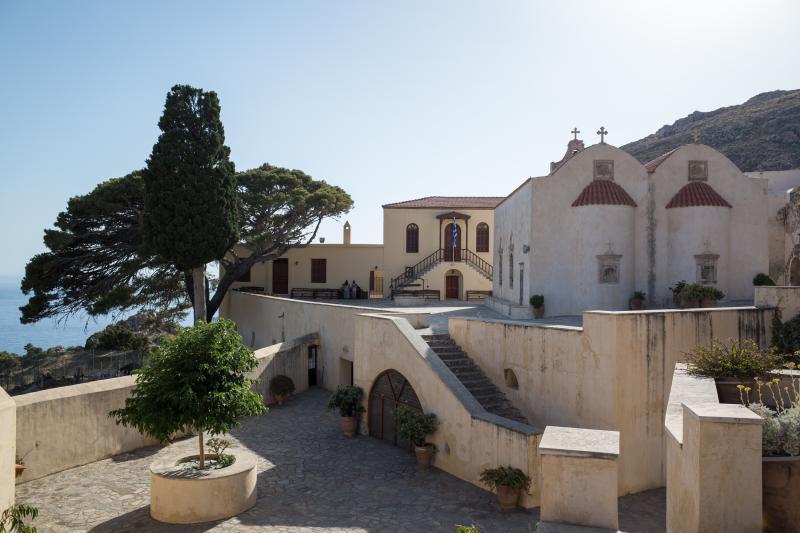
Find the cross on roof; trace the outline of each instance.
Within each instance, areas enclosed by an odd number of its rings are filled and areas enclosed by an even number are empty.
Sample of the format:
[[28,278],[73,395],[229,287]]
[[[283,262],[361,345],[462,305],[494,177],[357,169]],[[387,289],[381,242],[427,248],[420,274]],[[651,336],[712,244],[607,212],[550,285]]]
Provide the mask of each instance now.
[[600,144],[604,143],[604,137],[609,133],[602,125],[601,127],[597,132],[598,136],[599,134],[601,138]]
[[693,128],[690,132],[693,138],[693,142],[698,145],[701,132],[698,128]]
[[572,133],[574,137],[573,136],[573,140],[577,140],[577,134],[580,133],[580,130],[576,129],[578,128],[576,127],[569,133]]

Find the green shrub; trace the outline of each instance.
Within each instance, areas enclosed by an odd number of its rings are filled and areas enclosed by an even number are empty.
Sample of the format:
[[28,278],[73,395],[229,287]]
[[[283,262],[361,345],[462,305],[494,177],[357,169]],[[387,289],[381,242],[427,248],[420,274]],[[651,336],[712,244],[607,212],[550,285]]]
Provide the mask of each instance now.
[[207,445],[211,453],[215,455],[219,467],[222,468],[229,466],[235,462],[235,457],[231,454],[226,454],[225,452],[232,444],[230,440],[216,437],[208,439]]
[[669,289],[673,294],[674,296],[679,297],[679,296],[682,291],[688,284],[685,280],[680,280],[682,281],[677,282],[671,287]]
[[14,505],[0,513],[0,533],[36,533],[38,528],[24,524],[27,519],[34,520],[38,515],[38,510],[36,507],[18,504]]
[[270,380],[269,387],[270,392],[275,396],[287,396],[295,392],[295,386],[291,378],[285,375],[277,375]]
[[435,413],[424,413],[411,409],[403,407],[398,407],[395,412],[395,420],[398,435],[404,440],[418,446],[424,446],[426,436],[434,433],[438,425],[438,421]]
[[480,475],[480,480],[492,490],[498,485],[502,485],[512,489],[520,490],[527,489],[530,485],[531,480],[524,472],[519,469],[508,465],[484,470]]
[[686,355],[687,368],[688,374],[713,378],[730,377],[748,379],[767,376],[770,372],[781,366],[782,359],[774,348],[767,350],[761,349],[753,339],[740,340],[736,339],[729,339],[727,345],[715,338],[710,347],[704,346],[698,346]]
[[782,315],[780,309],[776,308],[773,312],[772,325],[772,339],[773,345],[783,356],[787,362],[800,363],[800,313],[786,322],[782,322]]
[[535,294],[530,297],[529,302],[532,307],[537,308],[541,308],[544,304],[544,296],[540,294]]
[[469,526],[461,525],[456,525],[457,529],[456,533],[480,533],[480,531],[477,527],[473,525]]
[[329,409],[335,408],[339,409],[340,415],[344,417],[351,417],[365,410],[360,403],[363,397],[363,390],[357,386],[353,386],[339,385],[337,389],[330,397],[327,405]]
[[113,350],[136,350],[141,351],[148,345],[148,341],[145,336],[136,333],[124,326],[119,324],[111,324],[104,329],[88,338],[85,345],[86,349]]
[[[757,393],[752,395],[758,402],[750,403],[751,397],[750,391],[741,385],[739,386],[742,403],[763,419],[762,434],[762,456],[800,456],[800,379],[793,377],[791,383],[791,387],[781,387],[781,381],[778,377],[766,382],[757,380]],[[776,405],[774,410],[760,402],[762,397],[768,394],[761,390],[767,388]]]
[[633,297],[633,299],[644,300],[646,299],[646,293],[642,291],[635,291]]
[[764,273],[758,273],[753,279],[753,286],[775,286],[776,284],[774,280],[768,275]]
[[696,283],[684,284],[682,288],[678,294],[681,302],[684,305],[689,303],[709,299],[720,300],[724,298],[725,294],[716,288],[711,286],[707,286]]

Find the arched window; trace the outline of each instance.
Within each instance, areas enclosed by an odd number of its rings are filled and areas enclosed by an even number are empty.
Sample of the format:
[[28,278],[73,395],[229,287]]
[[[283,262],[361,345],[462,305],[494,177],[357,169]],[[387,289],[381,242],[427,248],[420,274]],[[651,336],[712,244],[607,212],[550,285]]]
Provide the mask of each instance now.
[[407,226],[406,231],[406,253],[418,253],[419,249],[419,229],[417,225],[412,223]]
[[489,252],[489,228],[488,224],[482,222],[477,225],[476,232],[476,252]]

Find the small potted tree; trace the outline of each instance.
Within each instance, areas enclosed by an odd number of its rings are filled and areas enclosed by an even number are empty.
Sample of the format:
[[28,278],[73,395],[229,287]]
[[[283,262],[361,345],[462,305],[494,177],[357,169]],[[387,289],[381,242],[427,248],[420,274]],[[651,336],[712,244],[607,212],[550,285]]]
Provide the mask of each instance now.
[[645,293],[642,291],[635,291],[633,297],[629,301],[629,310],[641,310],[643,307],[643,303],[646,297]]
[[437,416],[433,413],[424,413],[411,409],[403,407],[398,407],[395,412],[395,420],[397,432],[401,439],[413,445],[419,470],[427,470],[430,466],[434,450],[433,444],[425,443],[425,438],[429,435],[435,432],[438,425]]
[[681,295],[680,297],[681,291],[689,284],[684,280],[680,280],[682,281],[677,282],[672,286],[668,288],[672,292],[673,298],[673,304],[676,308],[681,306]]
[[503,511],[510,511],[516,508],[520,493],[523,489],[528,490],[531,480],[522,470],[509,465],[495,468],[485,469],[480,476],[480,480],[492,490],[496,490],[498,501]]
[[544,300],[544,296],[540,294],[535,294],[530,297],[529,302],[533,309],[534,318],[543,318],[545,311]]
[[687,309],[688,308],[696,308],[700,307],[701,300],[708,294],[704,286],[696,283],[684,284],[679,293],[679,299],[681,308]]
[[291,378],[285,375],[278,375],[273,377],[269,384],[269,390],[278,405],[283,405],[286,400],[295,390],[295,386]]
[[718,301],[724,298],[725,294],[720,290],[709,286],[701,288],[703,289],[701,294],[700,305],[701,308],[711,308],[716,307]]
[[[238,426],[240,418],[264,413],[266,408],[260,395],[250,390],[255,381],[247,377],[248,373],[255,369],[258,362],[252,351],[244,345],[233,321],[223,319],[215,323],[198,322],[196,326],[184,329],[174,338],[164,340],[160,348],[151,355],[149,363],[137,375],[136,386],[122,408],[110,412],[117,423],[134,428],[163,442],[171,442],[174,436],[196,431],[198,439],[198,454],[190,456],[170,448],[151,464],[151,517],[169,523],[195,523],[231,517],[253,506],[256,499],[256,457],[243,449],[234,450],[232,454],[206,454],[203,433],[223,434]],[[225,492],[226,498],[218,498],[219,491]]]
[[341,418],[340,423],[342,433],[346,436],[351,437],[355,436],[357,429],[358,421],[357,416],[365,410],[361,404],[363,396],[363,390],[357,386],[352,386],[340,385],[334,393],[329,397],[328,406],[329,409],[339,409]]

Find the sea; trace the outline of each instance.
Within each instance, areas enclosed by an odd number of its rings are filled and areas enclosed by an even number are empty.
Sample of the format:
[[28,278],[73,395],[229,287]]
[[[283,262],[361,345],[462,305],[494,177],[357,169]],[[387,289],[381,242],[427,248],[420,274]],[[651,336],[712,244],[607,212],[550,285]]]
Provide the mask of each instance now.
[[112,322],[122,319],[128,315],[92,317],[84,314],[78,314],[62,320],[44,319],[36,323],[23,325],[19,322],[20,314],[19,307],[27,304],[28,298],[20,289],[21,277],[0,275],[0,350],[21,355],[25,353],[24,346],[29,343],[41,348],[47,348],[55,346],[71,346],[84,345],[87,338],[94,333],[103,329]]

